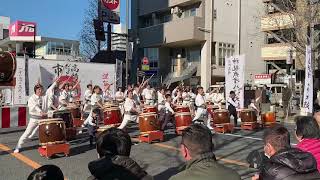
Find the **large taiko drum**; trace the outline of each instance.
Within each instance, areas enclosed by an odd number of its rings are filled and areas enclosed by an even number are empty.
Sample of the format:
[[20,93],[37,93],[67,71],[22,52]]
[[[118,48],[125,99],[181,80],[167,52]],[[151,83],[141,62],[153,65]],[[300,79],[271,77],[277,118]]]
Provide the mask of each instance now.
[[175,120],[176,128],[179,129],[188,127],[192,124],[192,120],[191,113],[189,112],[182,112],[180,113],[176,113],[175,116]]
[[219,106],[212,105],[208,105],[207,108],[208,113],[210,114],[213,119],[214,117],[214,111],[220,108],[219,107]]
[[81,111],[79,107],[73,106],[71,107],[66,108],[69,110],[71,114],[73,119],[80,119],[81,117]]
[[0,82],[9,82],[13,79],[16,69],[16,60],[11,53],[7,52],[0,52]]
[[268,125],[275,124],[276,122],[276,116],[275,112],[269,112],[261,114],[261,120],[263,124]]
[[251,109],[242,109],[240,112],[241,123],[242,122],[255,122],[257,121],[257,117],[255,111]]
[[186,112],[190,112],[190,108],[187,106],[179,106],[175,107],[175,112],[179,113]]
[[120,124],[122,121],[122,116],[121,111],[119,107],[108,107],[110,108],[105,108],[103,109],[104,115],[104,123],[105,125]]
[[39,137],[40,145],[43,146],[50,144],[58,144],[65,143],[66,141],[66,130],[65,123],[62,119],[58,118],[54,119],[49,119],[39,120]]
[[143,113],[157,113],[157,107],[155,106],[144,106],[143,111]]
[[143,113],[139,114],[139,127],[140,133],[147,133],[151,131],[156,131],[160,130],[160,122],[158,121],[157,114],[151,113]]
[[213,122],[215,124],[221,124],[230,123],[230,120],[229,111],[225,109],[218,109],[214,111],[214,115]]
[[110,102],[106,102],[103,106],[105,108],[115,108],[119,107],[119,103],[112,101],[108,101]]
[[65,123],[66,128],[70,128],[73,127],[73,122],[72,115],[70,111],[71,110],[66,109],[64,110],[60,110],[53,112],[53,118],[61,118]]

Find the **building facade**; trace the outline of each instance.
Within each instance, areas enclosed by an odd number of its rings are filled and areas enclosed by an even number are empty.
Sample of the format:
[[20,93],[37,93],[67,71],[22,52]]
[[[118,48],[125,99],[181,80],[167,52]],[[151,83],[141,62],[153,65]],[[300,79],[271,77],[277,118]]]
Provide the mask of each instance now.
[[[71,40],[55,38],[45,37],[36,35],[40,33],[34,33],[34,27],[36,27],[36,23],[32,22],[17,21],[10,24],[10,18],[0,16],[0,36],[0,51],[9,51],[18,55],[22,55],[25,54],[30,56],[34,56],[34,49],[36,58],[42,59],[61,60],[65,60],[76,61],[81,60],[79,53],[79,49],[80,43],[76,40]],[[34,47],[34,42],[36,42],[36,46]]]
[[[121,24],[116,24],[118,25],[113,25],[113,32],[118,34],[112,34],[111,36],[112,40],[111,43],[111,47],[112,51],[126,51],[126,36],[124,36],[124,35],[126,32],[125,28],[127,28]],[[122,33],[123,35],[121,35]]]
[[[260,20],[258,14],[263,7],[262,1],[242,0],[240,5],[238,0],[216,1],[206,0],[137,0],[132,2],[132,24],[131,24],[134,47],[133,70],[139,67],[143,58],[147,57],[149,60],[150,71],[156,75],[153,79],[156,85],[161,82],[166,85],[182,81],[186,84],[193,85],[201,85],[206,89],[212,84],[219,81],[224,81],[224,73],[225,57],[241,54],[246,54],[246,73],[245,78],[248,82],[252,80],[254,74],[265,72],[265,66],[263,61],[261,61],[261,46],[264,42],[263,34],[260,29]],[[239,29],[239,22],[242,22]]]

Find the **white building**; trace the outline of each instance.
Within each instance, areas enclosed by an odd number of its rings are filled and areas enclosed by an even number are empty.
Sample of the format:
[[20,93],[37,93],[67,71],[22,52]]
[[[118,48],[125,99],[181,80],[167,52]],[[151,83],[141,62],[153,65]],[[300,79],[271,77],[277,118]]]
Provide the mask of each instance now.
[[114,50],[121,51],[126,51],[126,38],[125,36],[117,35],[120,34],[125,34],[126,32],[126,26],[122,25],[123,24],[119,24],[117,25],[113,25],[113,31],[114,33],[118,33],[118,34],[112,34],[112,40],[111,45],[112,51],[116,51]]

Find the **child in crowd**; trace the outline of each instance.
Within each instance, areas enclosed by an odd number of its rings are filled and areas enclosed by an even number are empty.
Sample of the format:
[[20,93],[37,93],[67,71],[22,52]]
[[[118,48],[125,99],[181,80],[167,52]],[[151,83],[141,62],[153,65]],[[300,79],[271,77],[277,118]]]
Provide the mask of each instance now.
[[90,146],[91,146],[94,144],[92,143],[96,141],[96,133],[98,118],[99,113],[100,113],[99,109],[95,108],[95,110],[94,108],[90,114],[89,114],[88,118],[84,121],[83,125],[88,128],[88,132],[90,140]]

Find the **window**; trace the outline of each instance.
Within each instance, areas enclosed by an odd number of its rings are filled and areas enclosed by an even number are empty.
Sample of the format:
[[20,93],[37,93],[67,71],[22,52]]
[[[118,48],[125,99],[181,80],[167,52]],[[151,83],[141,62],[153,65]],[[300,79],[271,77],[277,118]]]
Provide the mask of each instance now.
[[50,54],[67,55],[72,55],[73,49],[73,44],[69,43],[57,42],[51,42],[51,41],[47,43],[46,52],[46,54],[50,55]]
[[235,46],[234,44],[224,43],[219,43],[218,52],[219,53],[218,56],[219,57],[218,60],[219,66],[225,66],[225,57],[230,57],[234,55],[235,51]]
[[149,61],[149,64],[151,69],[154,68],[158,68],[159,54],[159,49],[157,48],[144,48],[144,57],[148,57]]
[[194,6],[193,8],[185,10],[184,13],[184,17],[196,16],[196,9]]
[[187,49],[187,60],[190,62],[199,62],[201,57],[201,50],[199,49]]

